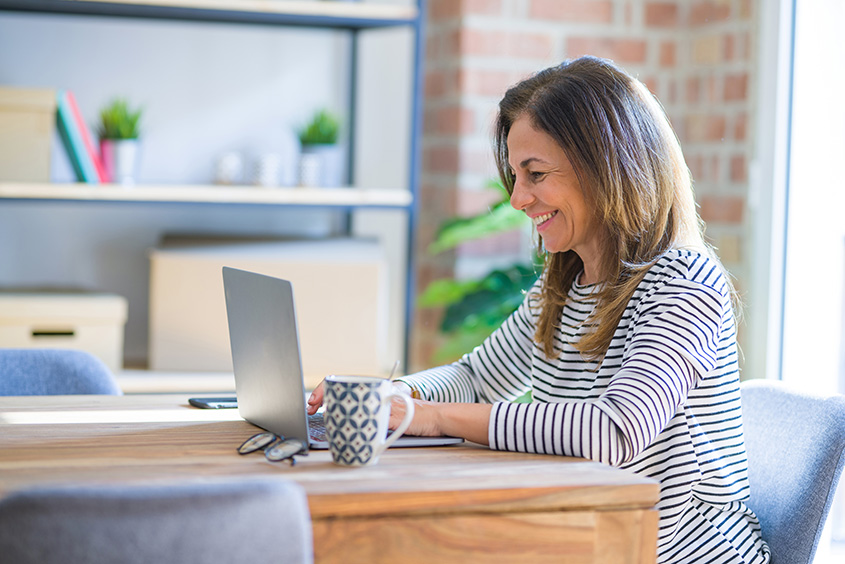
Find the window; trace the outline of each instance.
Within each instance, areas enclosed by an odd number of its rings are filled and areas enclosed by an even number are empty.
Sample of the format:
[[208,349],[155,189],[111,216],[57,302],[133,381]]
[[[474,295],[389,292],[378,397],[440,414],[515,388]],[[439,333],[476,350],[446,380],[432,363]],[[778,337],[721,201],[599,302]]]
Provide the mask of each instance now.
[[[845,393],[845,175],[840,169],[845,160],[845,106],[841,94],[845,87],[845,51],[842,47],[841,29],[845,19],[845,4],[840,0],[818,0],[812,3],[780,0],[758,3],[761,14],[760,68],[757,159],[753,171],[754,187],[749,206],[754,212],[754,278],[751,291],[758,297],[748,324],[754,339],[754,377],[780,378],[799,388],[820,394]],[[837,503],[833,509],[815,562],[839,562],[845,554],[845,487],[840,486]]]

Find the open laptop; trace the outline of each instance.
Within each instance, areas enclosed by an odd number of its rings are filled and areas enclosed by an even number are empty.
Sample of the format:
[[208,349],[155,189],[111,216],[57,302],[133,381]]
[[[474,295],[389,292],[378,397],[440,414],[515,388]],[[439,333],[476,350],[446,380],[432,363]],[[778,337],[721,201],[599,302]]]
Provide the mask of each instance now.
[[[302,440],[315,449],[327,449],[328,445],[322,425],[322,413],[308,417],[305,405],[305,391],[292,286],[290,281],[223,266],[223,277],[238,408],[240,416],[251,423],[274,433]],[[448,437],[424,437],[403,435],[391,446],[396,447],[436,446],[460,443],[463,439]]]

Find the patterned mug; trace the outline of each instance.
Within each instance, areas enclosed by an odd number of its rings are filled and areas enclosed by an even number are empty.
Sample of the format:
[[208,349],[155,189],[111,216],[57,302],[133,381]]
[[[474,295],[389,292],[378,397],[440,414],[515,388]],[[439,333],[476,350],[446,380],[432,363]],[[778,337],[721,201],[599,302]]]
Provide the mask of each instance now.
[[[412,399],[404,394],[393,391],[393,386],[390,380],[376,377],[358,376],[330,375],[325,380],[324,420],[330,450],[334,462],[339,465],[348,466],[362,466],[376,464],[382,452],[401,436],[410,424],[414,414],[414,405]],[[391,400],[395,397],[402,399],[406,405],[406,413],[403,421],[391,435],[387,437]]]

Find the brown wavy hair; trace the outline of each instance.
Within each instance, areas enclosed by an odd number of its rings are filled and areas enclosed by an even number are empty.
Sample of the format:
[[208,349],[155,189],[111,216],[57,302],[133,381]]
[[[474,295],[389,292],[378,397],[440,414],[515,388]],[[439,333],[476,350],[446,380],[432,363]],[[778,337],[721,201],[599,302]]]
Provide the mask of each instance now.
[[[528,116],[534,128],[551,136],[564,151],[575,171],[586,202],[593,209],[602,231],[600,276],[604,284],[596,296],[597,304],[590,322],[594,329],[581,339],[576,348],[588,358],[597,360],[603,357],[632,295],[650,267],[668,250],[682,248],[699,251],[719,261],[703,237],[704,226],[696,210],[691,177],[676,136],[660,104],[643,84],[606,60],[590,57],[581,57],[544,70],[510,88],[501,101],[495,127],[494,149],[499,175],[510,194],[515,180],[508,161],[507,138],[512,124],[521,116]],[[549,358],[557,358],[554,342],[569,289],[584,265],[576,253],[571,251],[545,254],[544,281],[539,297],[541,308],[535,338]]]

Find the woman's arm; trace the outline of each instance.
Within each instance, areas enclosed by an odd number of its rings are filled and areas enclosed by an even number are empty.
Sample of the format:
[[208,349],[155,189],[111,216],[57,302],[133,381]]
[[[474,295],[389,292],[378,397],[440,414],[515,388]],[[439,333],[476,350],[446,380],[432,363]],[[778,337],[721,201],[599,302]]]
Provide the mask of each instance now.
[[[493,449],[577,456],[616,465],[632,460],[652,443],[686,402],[690,390],[719,363],[720,350],[726,346],[722,339],[723,329],[733,325],[730,302],[726,293],[713,287],[712,282],[677,278],[658,285],[631,305],[629,326],[617,341],[615,354],[623,355],[621,365],[595,399],[523,404],[500,401],[491,407],[460,404],[434,404],[419,402],[412,432],[430,434],[449,434],[489,445]],[[558,374],[555,378],[566,378],[566,374]]]
[[[413,422],[406,432],[408,434],[424,436],[447,436],[460,437],[479,444],[488,445],[490,414],[493,406],[489,404],[465,403],[441,403],[422,400],[414,400],[415,407]],[[396,428],[401,422],[405,413],[404,403],[395,400],[391,407],[390,428]]]
[[396,379],[417,391],[420,399],[441,402],[471,403],[501,401],[511,401],[525,394],[531,388],[531,377],[533,338],[536,325],[535,304],[538,281],[517,310],[495,331],[483,343],[454,363]]
[[711,287],[688,280],[678,280],[663,285],[638,305],[624,341],[624,359],[618,370],[596,400],[525,404],[495,403],[491,412],[490,425],[490,447],[496,449],[583,457],[614,465],[630,461],[650,445],[686,401],[689,392],[703,376],[716,367],[719,355],[721,327],[732,320],[729,298]]
[[[472,403],[444,403],[422,400],[414,400],[415,407],[413,420],[406,433],[410,435],[425,436],[444,436],[460,437],[479,444],[488,445],[489,422],[492,405]],[[394,429],[398,427],[405,415],[405,403],[395,399],[391,405],[389,428]],[[308,401],[307,412],[314,415],[322,403],[323,393],[322,382],[314,391]],[[410,393],[410,389],[405,383],[395,382],[394,386],[402,393]]]

